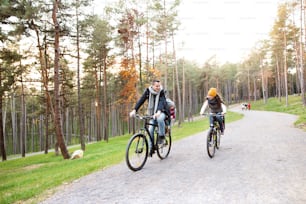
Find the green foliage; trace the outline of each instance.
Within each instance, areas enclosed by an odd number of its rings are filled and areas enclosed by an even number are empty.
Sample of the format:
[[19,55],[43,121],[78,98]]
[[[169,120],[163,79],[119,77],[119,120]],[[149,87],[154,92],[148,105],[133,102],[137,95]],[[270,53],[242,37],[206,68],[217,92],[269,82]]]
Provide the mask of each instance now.
[[[68,183],[81,177],[91,173],[108,167],[123,161],[124,160],[125,150],[130,135],[126,135],[120,137],[110,138],[109,142],[99,142],[91,144],[87,144],[83,159],[63,160],[61,156],[57,156],[53,153],[36,155],[18,159],[10,160],[0,163],[0,203],[7,204],[5,203],[24,202],[30,199],[35,199],[36,202],[46,196],[46,193],[53,188],[68,182]],[[179,128],[174,126],[172,130],[173,139],[177,140],[205,130],[209,127],[207,118],[201,118],[200,120],[196,120],[193,122],[185,123]],[[233,113],[229,112],[227,115],[227,122],[237,120],[241,118],[242,114]],[[78,147],[72,147],[68,150],[72,153]]]
[[21,58],[21,57],[16,51],[12,51],[7,49],[4,49],[0,50],[0,58],[2,61],[1,65],[0,66],[0,75],[1,79],[0,80],[1,84],[0,89],[0,93],[1,97],[4,93],[4,92],[10,90],[12,84],[14,84],[17,79],[18,75],[19,77],[21,73],[21,69],[20,66],[16,65],[16,61],[17,63]]

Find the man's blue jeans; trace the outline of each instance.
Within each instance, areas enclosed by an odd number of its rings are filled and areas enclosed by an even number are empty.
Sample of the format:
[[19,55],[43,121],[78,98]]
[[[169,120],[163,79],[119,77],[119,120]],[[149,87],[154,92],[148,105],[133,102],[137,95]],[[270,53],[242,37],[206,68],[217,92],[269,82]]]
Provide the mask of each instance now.
[[[158,127],[158,135],[160,136],[164,136],[165,134],[165,120],[166,116],[165,113],[161,113],[158,118],[154,120],[155,119],[150,120],[150,124],[155,124],[156,125],[157,123]],[[151,125],[149,126],[149,130],[150,134],[153,138],[152,138],[154,142],[154,132],[155,127]]]

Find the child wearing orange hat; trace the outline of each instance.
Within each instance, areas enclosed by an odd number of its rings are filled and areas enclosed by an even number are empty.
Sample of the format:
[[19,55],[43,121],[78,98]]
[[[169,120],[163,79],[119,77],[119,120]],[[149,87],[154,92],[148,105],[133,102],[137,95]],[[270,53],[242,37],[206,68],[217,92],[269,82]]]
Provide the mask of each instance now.
[[[217,90],[216,88],[210,88],[207,94],[207,95],[206,99],[201,108],[200,113],[202,116],[209,106],[210,112],[215,113],[221,113],[221,115],[217,115],[216,118],[218,120],[221,132],[221,135],[224,135],[224,129],[225,125],[224,120],[224,114],[227,112],[226,107],[220,96],[218,95]],[[210,125],[213,125],[213,117],[210,117]]]

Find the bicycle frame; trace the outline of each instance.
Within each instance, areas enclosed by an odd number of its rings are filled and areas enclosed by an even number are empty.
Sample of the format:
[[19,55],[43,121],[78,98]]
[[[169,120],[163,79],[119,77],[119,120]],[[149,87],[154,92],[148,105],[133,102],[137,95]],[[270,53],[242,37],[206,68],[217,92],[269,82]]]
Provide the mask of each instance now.
[[154,132],[156,132],[157,131],[156,128],[153,132],[153,134],[152,136],[149,130],[149,126],[157,127],[158,129],[158,125],[156,124],[154,124],[150,123],[150,120],[153,119],[153,116],[143,116],[137,115],[134,117],[141,119],[139,120],[144,120],[144,124],[142,128],[140,128],[140,132],[142,131],[146,131],[147,134],[144,134],[149,136],[149,139],[152,145],[152,148],[156,148],[154,147],[155,145],[155,141],[158,136],[158,132],[157,132],[156,137],[157,135],[156,139],[154,136]]

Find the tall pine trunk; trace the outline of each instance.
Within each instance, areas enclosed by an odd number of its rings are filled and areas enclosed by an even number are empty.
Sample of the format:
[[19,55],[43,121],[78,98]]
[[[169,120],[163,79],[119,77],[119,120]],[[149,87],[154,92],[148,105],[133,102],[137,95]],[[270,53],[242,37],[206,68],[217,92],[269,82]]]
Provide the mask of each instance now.
[[[6,161],[7,159],[4,140],[3,118],[2,112],[3,100],[3,95],[1,91],[0,96],[0,111],[1,109],[0,114],[0,150],[2,158],[2,161]],[[0,86],[2,86],[1,74],[1,70],[0,72]],[[1,69],[1,66],[0,68]]]
[[59,24],[57,20],[57,15],[58,7],[60,0],[54,0],[53,7],[52,17],[54,25],[55,30],[54,49],[55,53],[54,60],[54,97],[55,95],[54,118],[55,129],[56,131],[57,143],[60,148],[62,155],[64,159],[69,159],[70,157],[64,139],[62,129],[61,119],[60,110],[60,105],[59,86],[59,82],[60,84],[59,77],[59,61],[60,53],[59,46],[60,28]]
[[77,83],[78,101],[78,111],[79,119],[80,133],[80,137],[81,149],[85,151],[85,141],[84,137],[85,129],[83,112],[82,107],[81,101],[80,84],[80,45],[79,46],[80,42],[79,36],[80,38],[79,23],[79,10],[78,12],[79,5],[77,5],[76,10],[77,36]]
[[20,134],[21,138],[20,139],[21,151],[22,157],[25,157],[26,147],[26,138],[25,140],[26,134],[26,114],[25,101],[24,90],[23,79],[21,75],[21,92],[22,90],[21,97],[21,112],[20,125],[21,123],[20,130]]
[[284,78],[285,94],[286,102],[286,106],[288,106],[288,81],[287,76],[288,78],[287,69],[287,40],[286,33],[284,30]]
[[[45,47],[41,46],[39,28],[33,23],[33,29],[35,30],[37,41],[37,46],[39,50],[39,59],[41,71],[42,85],[44,89],[45,111],[44,123],[45,129],[45,136],[44,153],[47,154],[48,152],[49,146],[48,142],[49,142],[49,118],[50,110],[53,116],[54,114],[53,105],[51,99],[51,97],[49,93],[48,80],[48,73],[47,69],[48,65],[47,52],[47,47],[46,36],[44,37],[45,41],[45,43],[44,41]],[[42,126],[41,128],[41,136],[43,135]]]
[[[300,47],[299,45],[300,51],[300,82],[301,94],[303,106],[306,106],[305,88],[304,75],[303,57],[304,57],[303,39],[302,30],[303,32],[303,0],[301,0],[300,5],[301,3],[300,18]],[[304,25],[305,29],[305,33],[306,32],[306,28]],[[305,14],[306,12],[304,12],[304,16]],[[305,22],[305,17],[304,20]],[[305,35],[306,37],[306,34]]]
[[18,147],[17,130],[17,117],[16,110],[15,95],[13,92],[11,95],[11,121],[12,127],[13,143],[13,154],[17,154],[19,151]]
[[281,79],[280,74],[281,76],[280,72],[280,68],[279,63],[278,56],[276,56],[276,67],[277,71],[276,69],[277,73],[277,93],[279,101],[281,101]]
[[103,70],[104,76],[103,74],[104,80],[103,78],[104,82],[103,90],[104,94],[104,105],[103,103],[104,109],[104,140],[107,141],[108,141],[109,137],[108,124],[109,119],[108,114],[109,113],[107,101],[107,74],[106,70],[107,66],[106,61],[107,63],[106,56],[106,50],[105,48],[104,63]]

